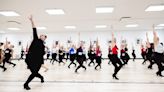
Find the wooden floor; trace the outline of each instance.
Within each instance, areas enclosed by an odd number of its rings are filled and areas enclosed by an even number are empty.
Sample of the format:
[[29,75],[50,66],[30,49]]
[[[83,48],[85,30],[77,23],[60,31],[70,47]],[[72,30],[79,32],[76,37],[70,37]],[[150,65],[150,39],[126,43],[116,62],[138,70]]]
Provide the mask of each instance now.
[[[28,92],[164,92],[164,78],[158,77],[155,74],[157,70],[157,66],[155,65],[153,66],[153,70],[146,69],[149,63],[148,61],[145,65],[141,65],[142,61],[143,60],[139,59],[134,62],[130,60],[128,65],[123,67],[118,74],[118,76],[120,80],[114,80],[112,77],[113,69],[114,69],[112,65],[108,65],[108,60],[103,60],[102,69],[97,71],[94,70],[94,66],[88,67],[86,63],[85,62],[85,66],[87,66],[87,72],[82,69],[79,70],[79,74],[74,73],[75,69],[74,65],[71,66],[71,69],[68,69],[69,60],[65,65],[60,64],[60,67],[58,63],[56,63],[53,65],[50,64],[49,61],[45,61],[45,66],[49,67],[49,71],[45,72],[43,68],[41,68],[40,72],[45,78],[45,83],[41,84],[39,79],[35,78],[29,85],[32,89]],[[0,92],[25,92],[27,91],[23,89],[23,86],[22,86],[28,77],[30,73],[26,68],[26,66],[23,60],[18,61],[14,60],[13,62],[17,63],[17,66],[13,68],[12,66],[8,65],[7,64],[8,69],[6,72],[2,72],[2,68],[0,71]]]

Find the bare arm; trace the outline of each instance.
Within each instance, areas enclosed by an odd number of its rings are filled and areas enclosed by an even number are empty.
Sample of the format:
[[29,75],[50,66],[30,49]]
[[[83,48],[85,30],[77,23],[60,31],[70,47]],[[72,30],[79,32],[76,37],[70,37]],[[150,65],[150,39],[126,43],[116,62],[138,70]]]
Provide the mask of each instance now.
[[8,47],[8,41],[6,36],[4,47],[4,49],[7,49]]
[[148,33],[146,33],[147,43],[147,47],[150,48],[150,44],[148,36]]
[[156,46],[158,43],[158,38],[157,34],[154,29],[154,24],[153,26],[153,31],[154,39],[153,37],[154,42],[154,46]]
[[114,40],[115,40],[114,37],[114,33],[112,31],[112,43],[111,47],[112,45],[112,49],[115,45],[116,44]]
[[33,20],[32,14],[29,18],[30,21],[33,29],[33,39],[38,39],[37,30]]

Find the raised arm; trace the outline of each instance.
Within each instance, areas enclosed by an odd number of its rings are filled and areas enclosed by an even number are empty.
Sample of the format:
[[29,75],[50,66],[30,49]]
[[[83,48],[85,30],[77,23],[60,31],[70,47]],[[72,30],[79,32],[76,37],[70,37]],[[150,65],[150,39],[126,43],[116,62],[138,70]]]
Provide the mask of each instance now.
[[148,33],[146,33],[147,45],[148,48],[150,48],[150,44],[148,36]]
[[153,26],[153,31],[154,39],[153,37],[154,42],[154,46],[156,46],[158,43],[158,38],[157,34],[154,29],[154,24]]
[[33,39],[38,39],[37,30],[33,20],[32,14],[29,18],[30,21],[33,29]]
[[116,43],[115,44],[114,33],[112,31],[112,46],[111,44],[112,48],[114,47]]
[[6,49],[10,46],[8,46],[8,41],[6,36],[4,47],[4,49]]
[[97,36],[96,47],[97,48],[99,44],[98,39],[98,38]]

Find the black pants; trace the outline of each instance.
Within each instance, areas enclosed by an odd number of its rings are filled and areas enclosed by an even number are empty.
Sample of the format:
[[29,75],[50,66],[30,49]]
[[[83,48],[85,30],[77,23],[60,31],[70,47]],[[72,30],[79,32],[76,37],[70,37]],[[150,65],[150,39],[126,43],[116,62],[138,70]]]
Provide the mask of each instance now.
[[164,66],[162,64],[164,61],[163,56],[164,58],[164,55],[159,53],[154,53],[154,60],[158,67],[158,69],[157,73],[161,75],[161,73],[164,69]]
[[111,57],[111,61],[115,69],[114,70],[114,74],[112,75],[116,75],[122,67],[123,65],[121,61],[118,57],[117,55],[112,55]]
[[79,64],[80,65],[76,68],[75,72],[77,72],[77,70],[81,68],[81,67],[85,69],[86,71],[86,68],[83,64],[84,60],[83,59],[85,58],[81,57],[78,57],[77,61]]
[[97,67],[100,67],[101,70],[101,62],[102,64],[101,57],[99,56],[96,57],[96,62],[97,64],[95,68],[97,71]]
[[90,63],[87,65],[89,66],[93,63],[95,66],[94,60],[94,56],[91,56],[90,59]]
[[21,57],[17,60],[23,59],[25,58],[23,58],[24,54],[21,54]]
[[76,68],[76,63],[74,62],[75,58],[75,54],[70,54],[70,62],[71,62],[68,67],[69,69],[71,65],[74,64]]
[[54,61],[57,61],[56,56],[57,58],[57,54],[56,53],[52,53],[52,59],[51,58],[50,64],[52,60],[52,65],[53,63],[54,65]]
[[50,55],[51,54],[47,54],[47,59],[49,59]]
[[5,69],[6,69],[5,66],[1,65],[0,64],[0,68]]
[[5,67],[5,63],[8,63],[13,65],[14,66],[16,65],[10,61],[10,58],[12,57],[5,57],[3,61],[3,67]]
[[134,62],[136,58],[136,55],[133,53],[132,52],[133,60]]
[[142,64],[146,64],[145,63],[147,60],[146,53],[142,53],[141,55],[144,60]]
[[42,81],[44,77],[40,74],[38,73],[41,67],[41,63],[40,65],[30,66],[29,67],[29,68],[31,72],[31,74],[25,83],[25,85],[27,85],[36,77],[40,78]]
[[59,64],[62,63],[66,64],[63,62],[63,58],[64,56],[63,55],[59,55]]
[[66,60],[70,59],[69,58],[69,53],[66,53]]
[[111,54],[108,54],[108,58],[109,60],[108,64],[110,64],[111,60]]
[[155,63],[153,59],[153,54],[149,53],[151,54],[148,53],[147,55],[147,59],[150,63],[148,67],[148,68],[152,69],[152,67]]

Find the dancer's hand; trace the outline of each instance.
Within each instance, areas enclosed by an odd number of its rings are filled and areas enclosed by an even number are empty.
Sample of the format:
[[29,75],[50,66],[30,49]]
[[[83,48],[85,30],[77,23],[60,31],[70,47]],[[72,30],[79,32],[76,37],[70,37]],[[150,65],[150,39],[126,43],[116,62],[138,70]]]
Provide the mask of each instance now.
[[33,21],[33,16],[31,15],[28,17],[30,21]]

